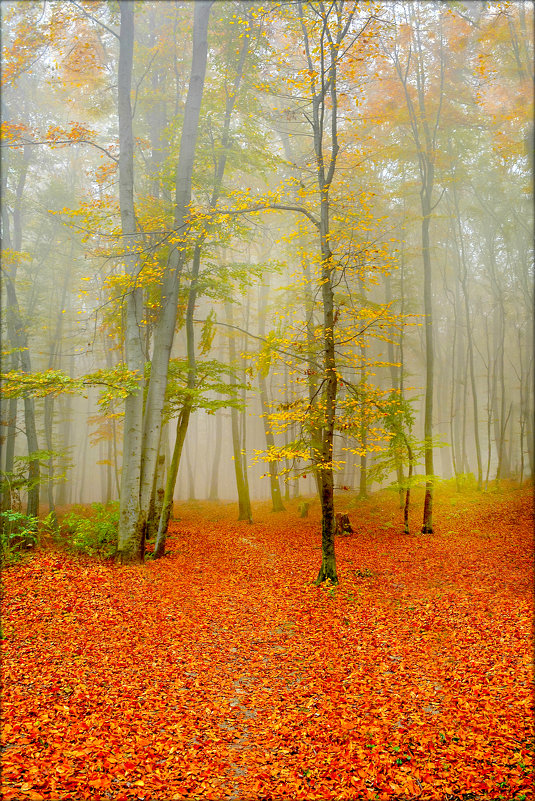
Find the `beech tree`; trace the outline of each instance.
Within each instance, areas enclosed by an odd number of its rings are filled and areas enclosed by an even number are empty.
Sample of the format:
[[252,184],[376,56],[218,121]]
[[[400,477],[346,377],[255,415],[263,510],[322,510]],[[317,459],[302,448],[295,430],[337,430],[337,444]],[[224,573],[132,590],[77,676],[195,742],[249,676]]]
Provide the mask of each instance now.
[[[193,456],[203,436],[210,435],[211,495],[235,497],[231,458],[241,474],[240,516],[249,521],[253,499],[270,495],[274,510],[316,487],[322,514],[322,563],[316,580],[337,580],[333,526],[334,512],[370,493],[370,483],[395,481],[402,504],[415,484],[426,482],[423,531],[431,532],[433,483],[454,474],[457,487],[525,479],[533,469],[532,246],[532,9],[526,4],[410,3],[396,4],[344,2],[143,4],[95,2],[12,3],[3,7],[2,187],[3,507],[19,502],[9,490],[9,477],[19,470],[27,512],[36,513],[39,484],[46,483],[48,508],[73,500],[121,497],[117,557],[125,563],[144,559],[146,537],[157,535],[156,556],[165,553],[165,535],[176,495],[203,495]],[[68,467],[68,449],[77,455],[68,486],[55,494],[55,481]],[[250,452],[265,461],[265,471],[250,463]],[[432,456],[439,438],[448,442]]]
[[[162,280],[159,316],[154,329],[153,350],[150,362],[150,372],[144,408],[141,387],[131,400],[136,406],[134,421],[125,420],[125,440],[123,452],[132,463],[133,479],[126,484],[123,478],[121,496],[121,513],[117,554],[122,561],[138,561],[143,559],[147,517],[154,481],[159,447],[169,361],[175,330],[179,289],[185,257],[183,236],[188,224],[189,205],[191,198],[191,182],[207,58],[207,28],[212,1],[197,0],[194,9],[193,50],[189,88],[185,106],[180,149],[176,170],[173,228],[176,232]],[[124,54],[123,70],[128,72],[133,44],[133,32],[130,22],[133,17],[133,3],[125,3],[121,5],[122,20],[126,24],[124,45],[121,37],[121,49]],[[140,336],[141,310],[134,305],[137,290],[133,287],[129,294],[130,313],[127,318],[137,358],[141,358]],[[130,153],[129,132],[122,129],[126,139],[121,141],[124,153]],[[120,110],[127,87],[129,92],[130,81],[123,76],[124,90],[119,96]],[[135,234],[135,223],[132,210],[131,224],[134,228],[124,233]],[[142,382],[143,371],[136,358],[136,366]]]

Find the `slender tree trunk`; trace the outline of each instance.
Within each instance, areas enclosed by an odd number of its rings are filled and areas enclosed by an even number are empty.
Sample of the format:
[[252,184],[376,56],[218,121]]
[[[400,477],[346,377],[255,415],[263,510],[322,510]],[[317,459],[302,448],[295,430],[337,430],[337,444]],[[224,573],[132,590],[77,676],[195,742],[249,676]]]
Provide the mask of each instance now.
[[[388,339],[387,348],[392,388],[394,392],[399,392],[399,374],[397,369],[394,348],[393,332]],[[396,454],[395,458],[396,476],[397,480],[400,508],[403,508],[404,502],[403,482],[404,480],[402,459]],[[386,303],[390,306],[392,302],[392,293],[390,276],[388,274],[385,278]],[[400,269],[403,270],[403,250],[400,259],[401,262]],[[399,371],[404,368],[400,363]]]
[[461,446],[461,459],[462,473],[466,475],[470,472],[470,466],[467,454],[466,443],[467,413],[468,378],[468,361],[465,353],[464,366],[464,370],[462,382],[463,399],[462,412],[462,423]]
[[[433,207],[432,200],[434,184],[435,159],[444,85],[444,56],[441,23],[439,19],[440,47],[440,91],[437,109],[431,121],[428,95],[426,91],[426,68],[417,6],[409,5],[407,14],[411,27],[411,55],[405,69],[395,54],[395,66],[404,91],[412,134],[416,148],[421,187],[420,196],[422,217],[421,232],[423,267],[423,292],[424,298],[426,371],[424,417],[424,452],[426,477],[422,532],[431,533],[433,529],[433,502],[434,478],[433,441],[434,363],[432,285],[432,270],[429,229]],[[412,61],[417,91],[414,99],[409,89],[408,80],[409,65]]]
[[154,559],[164,555],[168,525],[172,509],[174,494],[183,447],[193,406],[193,398],[192,393],[196,384],[196,369],[194,327],[194,312],[196,303],[201,259],[201,252],[202,242],[198,240],[194,252],[192,266],[192,273],[186,313],[186,342],[188,361],[188,368],[187,387],[189,392],[186,396],[179,418],[175,443],[166,482],[159,519],[155,549]]
[[[87,432],[83,437],[83,443],[81,452],[79,455],[80,463],[78,496],[77,501],[79,504],[83,504],[85,500],[84,489],[85,491],[85,481],[87,462],[88,438]],[[90,399],[88,399],[86,417],[90,417]]]
[[[470,309],[467,262],[464,245],[464,240],[460,210],[455,183],[455,168],[452,164],[453,173],[452,194],[455,214],[454,218],[456,225],[452,226],[457,247],[457,257],[460,269],[460,281],[463,292],[468,351],[468,358],[473,408],[473,425],[477,464],[477,489],[482,491],[482,462],[479,429],[479,418],[477,390],[474,363],[472,322]],[[450,144],[449,151],[453,163]],[[455,236],[456,230],[459,237]]]
[[[35,417],[35,405],[32,397],[26,396],[23,401],[25,428],[29,460],[28,469],[27,494],[27,504],[26,515],[31,516],[37,516],[39,508],[40,472],[39,458],[31,458],[39,450]],[[19,307],[13,277],[6,274],[5,287],[7,299],[7,306],[8,328],[10,332],[10,340],[19,353],[19,361],[21,372],[32,373],[27,333],[24,325]]]
[[177,431],[171,460],[167,475],[158,529],[154,552],[154,558],[159,558],[163,556],[165,552],[166,540],[170,518],[172,513],[174,493],[179,466],[185,438],[188,428],[188,422],[185,418],[186,410],[184,407],[177,421]]
[[404,443],[407,451],[408,465],[408,471],[407,486],[405,491],[404,512],[404,534],[410,534],[409,523],[409,514],[411,490],[411,484],[413,473],[413,466],[414,462],[412,449],[408,438],[403,434]]
[[[177,428],[177,435],[166,488],[158,532],[156,556],[162,555],[165,548],[165,539],[183,446],[189,423],[192,409],[192,399],[190,395],[185,402]],[[232,89],[227,95],[227,99],[221,139],[221,152],[218,159],[210,203],[211,208],[215,208],[220,192],[228,155],[230,126],[237,95],[243,76],[245,60],[249,47],[248,39],[244,39],[240,52],[235,79]],[[197,295],[202,249],[206,235],[204,232],[197,240],[194,251],[192,267],[192,275],[186,315],[186,329],[188,356],[188,388],[193,391],[196,381],[196,370],[194,348],[193,316]],[[217,457],[214,462],[210,495],[217,494],[217,477],[214,473],[218,466],[221,447],[221,430],[219,426],[216,448]],[[205,47],[205,43],[200,41],[202,25],[199,21],[198,46]],[[196,66],[196,74],[198,78],[203,68],[199,60]],[[179,184],[177,173],[177,193]],[[192,98],[192,115],[194,110]],[[194,72],[192,65],[192,77]]]
[[[7,429],[4,452],[4,463],[3,467],[4,477],[4,482],[2,496],[2,503],[1,510],[5,511],[12,508],[12,489],[11,485],[14,467],[15,441],[16,437],[17,409],[18,401],[16,397],[9,399],[7,411],[7,419],[5,422]],[[16,369],[16,361],[14,366],[10,369]]]
[[[275,440],[268,421],[269,408],[268,396],[265,375],[259,370],[258,375],[259,389],[266,444],[268,450],[275,448]],[[285,511],[282,501],[279,480],[277,469],[277,462],[273,460],[269,462],[270,486],[273,512]],[[259,292],[258,315],[259,315],[258,332],[260,337],[265,338],[265,319],[269,289],[269,286],[261,286]]]
[[[238,497],[238,520],[246,520],[252,524],[252,513],[250,500],[246,481],[243,470],[243,447],[240,436],[240,423],[238,410],[233,406],[231,409],[231,425],[234,465]],[[236,387],[237,383],[235,375],[236,359],[236,352],[235,343],[231,335],[229,338],[229,360],[230,366],[229,381],[230,387]],[[232,307],[228,301],[225,305],[228,326],[233,326]]]
[[326,580],[338,583],[335,553],[334,522],[334,477],[332,465],[337,393],[337,375],[334,334],[334,293],[332,283],[333,265],[329,242],[329,204],[328,185],[324,181],[320,171],[321,211],[321,225],[320,232],[322,267],[323,340],[324,348],[323,360],[325,417],[322,438],[321,462],[318,464],[319,472],[320,499],[322,512],[322,563],[316,580],[318,584]]
[[424,434],[425,446],[424,454],[426,479],[425,489],[422,533],[433,533],[433,498],[434,484],[433,480],[434,466],[432,438],[433,432],[433,395],[434,373],[433,320],[432,297],[432,279],[429,234],[429,226],[431,213],[429,200],[432,184],[422,194],[422,241],[424,268],[424,298],[425,332],[426,373]]
[[[159,523],[162,511],[165,493],[165,455],[161,452],[158,457],[154,488],[150,503],[147,524],[147,540],[151,540],[155,538],[159,529]],[[162,430],[162,434],[167,432],[167,422]]]
[[105,500],[106,504],[110,504],[112,500],[113,495],[112,482],[112,442],[110,437],[108,437],[106,443],[106,479]]
[[[73,402],[71,395],[65,395],[58,398],[59,411],[59,415],[61,422],[61,437],[62,453],[61,457],[60,468],[62,475],[61,482],[58,487],[57,496],[57,503],[60,507],[69,503],[72,496],[72,480],[68,480],[69,471],[72,478],[73,467],[70,455],[71,441],[71,429]],[[68,356],[67,363],[67,371],[69,375],[74,375],[74,355],[71,350]],[[70,325],[66,333],[67,338],[70,338]]]
[[491,353],[488,326],[488,319],[485,315],[485,328],[487,356],[487,450],[487,462],[484,489],[488,490],[492,452],[492,427],[493,405],[493,392],[492,385],[495,372],[495,362],[491,358]]
[[[2,248],[14,250],[12,263],[3,271],[5,276],[4,285],[6,297],[6,319],[9,341],[18,354],[17,361],[22,372],[28,373],[32,372],[27,330],[19,306],[16,287],[17,255],[22,249],[22,233],[23,229],[22,210],[22,203],[28,168],[30,161],[29,149],[26,145],[23,150],[23,161],[16,185],[13,214],[13,238],[11,234],[7,212],[2,208]],[[25,428],[29,460],[28,467],[26,515],[37,516],[39,509],[40,477],[40,464],[38,459],[31,456],[39,450],[35,417],[35,406],[33,398],[25,397],[23,403]],[[8,173],[3,164],[2,174]]]
[[47,497],[49,513],[55,524],[56,518],[56,513],[54,495],[54,459],[50,452],[53,450],[53,428],[54,400],[53,396],[47,396],[44,400],[44,427],[46,448],[49,453],[48,459],[47,484]]
[[[336,168],[339,149],[338,136],[338,106],[337,63],[343,40],[347,33],[352,19],[351,14],[344,25],[338,24],[334,38],[330,36],[328,45],[321,39],[321,63],[322,73],[319,79],[320,86],[312,82],[311,113],[307,118],[311,124],[316,165],[316,183],[319,194],[319,253],[321,260],[321,297],[322,319],[322,396],[323,420],[319,455],[312,454],[319,491],[322,514],[322,561],[316,581],[317,584],[327,580],[337,584],[338,580],[335,557],[333,448],[335,427],[338,379],[335,344],[335,327],[333,278],[335,267],[330,246],[330,191]],[[310,43],[303,12],[303,3],[299,0],[298,7],[305,53],[310,74],[315,74]],[[328,11],[321,6],[324,27],[329,24],[331,12],[333,21],[340,10],[332,5]],[[330,154],[326,156],[324,138],[329,133]],[[327,105],[329,122],[327,127],[326,122]]]
[[[126,401],[123,458],[129,471],[123,465],[118,555],[122,561],[139,561],[143,559],[147,518],[159,453],[168,367],[175,329],[180,281],[186,252],[179,242],[171,250],[163,278],[160,305],[160,315],[155,327],[153,351],[144,414],[141,392],[133,393]],[[193,54],[189,87],[184,112],[180,148],[176,174],[174,228],[181,236],[186,228],[191,197],[191,182],[207,59],[207,26],[212,2],[195,2],[194,11]],[[121,214],[123,233],[133,240],[136,229],[133,200],[133,146],[130,98],[133,34],[133,4],[124,0],[121,4],[121,23],[119,71],[120,185]],[[143,355],[143,320],[141,290],[132,288],[127,300],[133,304],[139,293],[139,310],[127,310],[126,352],[128,365],[135,361],[132,355],[134,346],[138,357]],[[135,252],[131,257],[130,267],[139,267]],[[128,401],[136,408],[129,416]],[[130,270],[135,276],[138,270]]]
[[[164,273],[160,305],[161,309],[155,328],[154,343],[143,424],[143,443],[141,489],[141,523],[145,525],[145,517],[150,499],[160,442],[162,417],[168,373],[168,367],[176,323],[177,307],[181,277],[186,251],[178,245],[170,253],[168,265]],[[186,228],[191,198],[191,184],[207,61],[207,31],[212,1],[197,1],[194,8],[193,55],[188,93],[185,106],[179,156],[176,173],[174,229],[181,233]]]
[[222,423],[221,412],[216,412],[214,421],[215,425],[214,448],[210,482],[209,497],[210,500],[217,500],[219,496],[218,489],[218,479],[219,475],[221,451],[222,437]]
[[456,433],[458,417],[458,406],[457,402],[458,392],[458,383],[456,379],[457,362],[458,342],[457,305],[457,300],[455,296],[453,303],[454,320],[453,325],[453,333],[451,347],[451,373],[450,396],[450,414],[449,412],[450,424],[451,454],[453,471],[456,482],[456,490],[460,492],[458,461],[458,446]]
[[[290,499],[290,484],[293,492],[292,497],[296,498],[299,497],[299,476],[297,475],[291,478],[291,471],[292,467],[288,458],[285,458],[284,466],[286,478],[285,485],[284,500],[289,503]],[[288,404],[289,402],[288,388],[290,384],[288,366],[285,361],[283,364],[283,382],[285,390],[284,397],[284,403]],[[284,431],[284,443],[287,448],[290,442],[290,430],[287,426]]]
[[[118,455],[117,432],[116,418],[113,414],[115,406],[111,406],[112,416],[110,420],[108,446],[109,478],[108,477],[109,486],[108,495],[111,502],[115,489],[116,498],[120,498],[120,476]],[[109,347],[104,346],[107,369],[113,369],[113,364],[112,355]]]
[[[361,360],[360,375],[360,383],[362,395],[362,399],[360,403],[360,430],[359,445],[361,449],[359,464],[359,487],[358,498],[361,500],[367,499],[368,495],[367,479],[368,475],[367,452],[367,436],[366,413],[365,388],[366,374],[364,358],[364,347],[362,343],[359,343],[359,348]],[[359,281],[362,296],[364,297],[365,290],[363,282]]]
[[[185,457],[186,455],[186,465],[188,481],[188,501],[196,501],[195,469],[195,456],[197,444],[197,430],[195,425],[193,430],[190,434],[190,437],[186,446]],[[192,442],[192,432],[196,442]]]
[[[46,448],[49,453],[48,458],[47,493],[49,513],[54,526],[56,526],[57,520],[54,495],[55,468],[53,452],[54,446],[53,442],[54,396],[50,395],[44,398],[44,427]],[[67,298],[70,279],[70,272],[66,270],[64,276],[59,309],[56,318],[56,322],[52,338],[49,344],[50,352],[48,363],[48,369],[53,369],[57,364],[62,338],[64,316],[63,312],[67,306]],[[71,247],[71,259],[73,255],[73,247]]]
[[[246,362],[242,361],[241,381],[242,385],[241,396],[240,423],[240,435],[242,462],[242,473],[244,478],[245,496],[250,500],[250,494],[248,474],[247,455],[247,374]],[[249,320],[250,304],[249,293],[247,290],[244,326],[244,330],[247,331],[249,327]],[[243,351],[247,348],[246,338],[244,335],[241,345],[241,350]]]
[[533,377],[533,356],[532,354],[526,373],[526,387],[524,393],[524,403],[526,427],[527,452],[530,475],[533,480],[534,474],[534,450],[533,427]]

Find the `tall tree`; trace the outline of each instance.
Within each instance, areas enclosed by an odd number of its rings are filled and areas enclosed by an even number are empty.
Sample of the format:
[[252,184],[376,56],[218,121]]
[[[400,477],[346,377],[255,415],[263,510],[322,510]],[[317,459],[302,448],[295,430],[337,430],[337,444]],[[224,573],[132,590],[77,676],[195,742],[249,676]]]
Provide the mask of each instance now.
[[[433,24],[433,33],[438,36],[438,52],[434,51],[430,62],[430,49],[426,47],[427,33],[420,5],[409,5],[402,10],[408,34],[404,55],[396,42],[393,52],[393,59],[396,72],[402,86],[409,117],[410,129],[415,145],[420,183],[421,233],[423,268],[423,288],[425,323],[425,367],[426,371],[424,432],[425,442],[425,463],[426,479],[422,532],[431,533],[433,529],[432,515],[434,479],[433,434],[434,367],[433,320],[433,281],[430,232],[432,213],[440,198],[434,199],[435,174],[444,90],[445,68],[442,23],[442,10],[436,6],[436,12],[426,24]],[[431,84],[436,75],[437,86]]]
[[[186,255],[184,239],[188,226],[189,207],[191,199],[191,183],[207,60],[207,29],[212,0],[196,0],[194,10],[193,51],[189,87],[184,110],[180,149],[175,178],[174,239],[162,280],[159,315],[155,326],[149,378],[141,426],[138,413],[129,433],[125,423],[125,437],[135,437],[136,448],[133,453],[123,448],[123,454],[136,463],[131,467],[137,479],[127,486],[123,483],[121,495],[121,510],[137,510],[137,517],[121,515],[126,523],[120,531],[118,551],[122,561],[138,561],[143,558],[147,517],[155,479],[170,355],[174,337],[181,277]],[[139,342],[141,338],[142,318],[140,314],[133,322],[132,335]],[[138,470],[140,476],[139,487],[137,481]]]
[[134,142],[132,122],[131,91],[134,39],[134,1],[122,0],[120,4],[121,21],[119,38],[120,42],[118,76],[119,158],[119,197],[125,266],[130,284],[126,299],[125,322],[125,353],[127,367],[138,375],[138,386],[125,400],[125,411],[123,445],[123,466],[121,480],[121,497],[117,551],[119,559],[126,562],[143,560],[145,545],[145,523],[141,510],[141,474],[144,365],[146,358],[141,324],[143,317],[143,304],[142,289],[137,280],[141,267],[139,256],[139,233],[137,228],[134,201]]

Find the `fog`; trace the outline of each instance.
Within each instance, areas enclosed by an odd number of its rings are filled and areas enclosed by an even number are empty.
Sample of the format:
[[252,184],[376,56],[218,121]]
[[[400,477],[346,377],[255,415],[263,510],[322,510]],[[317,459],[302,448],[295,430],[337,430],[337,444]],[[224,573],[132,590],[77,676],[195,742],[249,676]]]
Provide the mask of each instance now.
[[488,490],[503,481],[526,482],[533,474],[533,160],[533,5],[529,3],[379,3],[372,7],[334,2],[328,14],[320,4],[136,2],[131,20],[124,3],[3,2],[2,179],[2,505],[36,514],[68,505],[121,500],[124,542],[129,537],[128,497],[157,524],[166,486],[176,501],[239,501],[239,518],[251,519],[250,500],[272,500],[274,508],[291,498],[314,496],[332,472],[335,497],[364,497],[382,487],[409,485],[430,488],[440,479]]

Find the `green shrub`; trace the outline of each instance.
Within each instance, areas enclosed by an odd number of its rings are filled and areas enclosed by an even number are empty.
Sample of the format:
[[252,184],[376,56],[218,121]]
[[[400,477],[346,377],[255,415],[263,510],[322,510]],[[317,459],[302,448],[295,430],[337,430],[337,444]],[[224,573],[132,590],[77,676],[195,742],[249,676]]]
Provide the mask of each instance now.
[[59,530],[59,534],[64,544],[77,551],[92,556],[98,555],[105,557],[111,556],[116,550],[119,515],[119,506],[118,501],[110,504],[93,503],[86,514],[80,514],[76,512],[70,512],[64,516]]
[[466,491],[473,491],[477,489],[477,481],[473,473],[459,473],[457,476],[441,481],[441,487],[448,488],[461,492]]
[[1,523],[1,530],[0,545],[1,551],[0,555],[2,563],[7,564],[11,563],[17,560],[21,552],[33,547],[37,544],[38,532],[38,518],[31,516],[12,510],[7,510],[0,513]]

